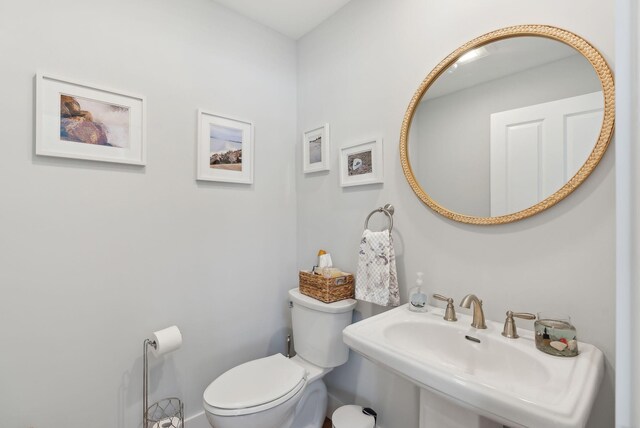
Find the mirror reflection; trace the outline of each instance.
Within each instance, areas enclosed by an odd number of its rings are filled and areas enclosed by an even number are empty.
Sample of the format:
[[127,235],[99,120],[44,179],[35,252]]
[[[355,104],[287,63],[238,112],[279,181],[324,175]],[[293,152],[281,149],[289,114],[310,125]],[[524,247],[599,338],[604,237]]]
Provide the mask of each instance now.
[[427,194],[438,204],[453,212],[476,217],[496,217],[527,209],[556,192],[582,167],[597,141],[602,123],[604,104],[601,84],[597,74],[587,59],[572,47],[556,40],[533,36],[523,36],[496,41],[467,52],[441,74],[423,96],[415,112],[409,132],[409,158],[416,179]]

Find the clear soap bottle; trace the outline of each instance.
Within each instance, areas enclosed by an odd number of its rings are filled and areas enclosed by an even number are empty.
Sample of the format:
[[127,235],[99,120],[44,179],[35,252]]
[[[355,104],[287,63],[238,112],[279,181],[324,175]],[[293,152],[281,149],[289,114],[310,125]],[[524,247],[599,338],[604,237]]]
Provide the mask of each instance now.
[[423,278],[422,280],[423,272],[417,272],[416,285],[410,290],[409,295],[409,304],[408,306],[411,311],[418,312],[426,312],[427,308],[426,306],[427,300],[427,296],[422,290]]

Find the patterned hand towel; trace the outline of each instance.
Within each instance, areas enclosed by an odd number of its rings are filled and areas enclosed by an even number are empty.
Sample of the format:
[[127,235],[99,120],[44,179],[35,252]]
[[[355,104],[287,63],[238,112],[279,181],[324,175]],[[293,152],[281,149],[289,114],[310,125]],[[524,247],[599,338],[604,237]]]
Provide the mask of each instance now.
[[400,304],[398,283],[396,269],[395,256],[392,239],[388,230],[379,232],[373,232],[367,229],[363,234],[360,245],[358,267],[356,277],[356,299],[365,301],[384,306],[396,306]]

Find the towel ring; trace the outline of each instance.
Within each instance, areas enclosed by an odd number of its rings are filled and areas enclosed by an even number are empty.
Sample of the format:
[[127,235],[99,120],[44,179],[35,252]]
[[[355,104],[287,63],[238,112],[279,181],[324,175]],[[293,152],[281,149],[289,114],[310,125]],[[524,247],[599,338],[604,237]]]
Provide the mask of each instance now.
[[388,218],[389,222],[389,233],[391,233],[393,226],[393,215],[395,210],[392,204],[387,204],[383,207],[380,207],[372,211],[366,218],[364,226],[365,226],[365,229],[368,229],[368,224],[369,220],[373,214],[380,212],[385,214]]

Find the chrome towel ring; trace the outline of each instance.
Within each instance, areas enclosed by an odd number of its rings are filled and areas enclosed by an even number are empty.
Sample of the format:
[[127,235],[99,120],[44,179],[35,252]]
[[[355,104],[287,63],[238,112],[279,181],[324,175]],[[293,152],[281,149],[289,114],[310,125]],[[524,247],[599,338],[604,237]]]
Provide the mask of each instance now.
[[368,230],[368,222],[372,215],[379,212],[383,213],[388,217],[389,225],[388,229],[390,234],[393,228],[393,215],[395,210],[392,204],[387,204],[382,207],[380,207],[372,211],[366,218],[364,226]]

